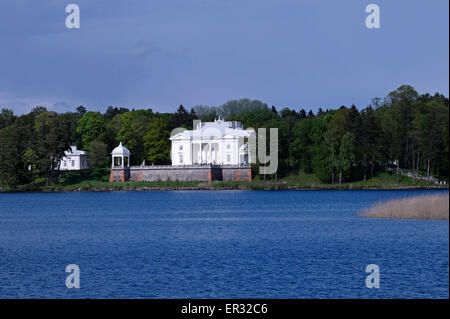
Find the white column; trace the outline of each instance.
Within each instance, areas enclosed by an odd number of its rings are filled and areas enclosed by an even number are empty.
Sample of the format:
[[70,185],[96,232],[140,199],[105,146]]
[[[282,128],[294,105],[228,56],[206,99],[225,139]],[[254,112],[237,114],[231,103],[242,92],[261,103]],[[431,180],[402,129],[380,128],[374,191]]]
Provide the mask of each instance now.
[[[234,155],[235,160],[234,161],[234,165],[239,164],[239,141],[238,143],[239,139],[237,138],[235,138],[234,141],[234,145],[236,145],[236,151]],[[236,158],[237,156],[237,160],[236,162]]]
[[224,149],[223,145],[223,141],[222,138],[219,144],[219,158],[218,160],[221,165],[223,162],[223,149]]
[[209,150],[208,151],[209,155],[208,157],[209,163],[212,163],[212,153],[211,146],[211,142],[208,142],[208,146]]

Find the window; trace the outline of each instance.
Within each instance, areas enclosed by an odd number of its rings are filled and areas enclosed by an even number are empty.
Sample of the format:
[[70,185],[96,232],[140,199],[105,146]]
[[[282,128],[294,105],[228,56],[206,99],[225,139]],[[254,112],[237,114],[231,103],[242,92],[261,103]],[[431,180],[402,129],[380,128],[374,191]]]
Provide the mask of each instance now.
[[179,155],[179,160],[180,164],[183,164],[183,155]]
[[227,150],[230,150],[231,147],[230,144],[227,144]]
[[229,154],[227,154],[227,161],[228,163],[231,162],[231,155]]
[[67,162],[68,161],[64,160],[63,165],[65,168],[67,166]]
[[180,145],[179,148],[180,151],[184,150],[183,149],[183,145]]
[[75,161],[73,159],[72,161],[72,167],[76,166],[75,165]]

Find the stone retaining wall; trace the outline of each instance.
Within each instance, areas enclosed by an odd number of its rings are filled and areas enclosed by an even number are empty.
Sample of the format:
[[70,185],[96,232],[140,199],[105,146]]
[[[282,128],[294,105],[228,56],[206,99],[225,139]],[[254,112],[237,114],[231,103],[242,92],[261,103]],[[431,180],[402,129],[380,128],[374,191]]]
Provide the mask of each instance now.
[[129,180],[136,181],[203,181],[209,182],[217,180],[220,181],[251,181],[252,179],[250,166],[230,166],[204,165],[182,166],[173,166],[157,165],[155,166],[134,166],[127,168],[117,168],[111,169],[110,182],[115,181],[125,181]]

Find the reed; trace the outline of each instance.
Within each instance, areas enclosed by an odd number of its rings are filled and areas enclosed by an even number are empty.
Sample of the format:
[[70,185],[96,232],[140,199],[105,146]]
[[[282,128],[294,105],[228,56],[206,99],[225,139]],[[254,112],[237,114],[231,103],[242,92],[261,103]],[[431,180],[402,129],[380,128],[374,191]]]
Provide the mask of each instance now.
[[449,194],[438,194],[436,195],[425,195],[407,198],[397,199],[378,203],[371,207],[361,212],[362,216],[374,218],[387,218],[410,219],[449,219]]

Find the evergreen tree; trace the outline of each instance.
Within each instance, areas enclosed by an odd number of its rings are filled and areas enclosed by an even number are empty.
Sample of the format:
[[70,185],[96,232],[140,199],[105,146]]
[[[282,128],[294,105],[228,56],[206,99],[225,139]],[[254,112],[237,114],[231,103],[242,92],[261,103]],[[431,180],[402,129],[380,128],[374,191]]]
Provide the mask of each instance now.
[[192,124],[193,119],[192,117],[194,114],[187,112],[183,105],[180,105],[176,112],[172,115],[171,127],[169,128],[172,130],[176,128],[181,127],[189,129],[192,129]]
[[82,105],[80,105],[80,106],[76,108],[76,112],[79,118],[80,118],[87,112],[86,108]]
[[299,116],[298,114],[299,119],[305,119],[307,117],[306,112],[304,109],[301,109],[299,112]]
[[273,104],[271,110],[273,113],[274,113],[278,115],[278,112],[275,106]]

